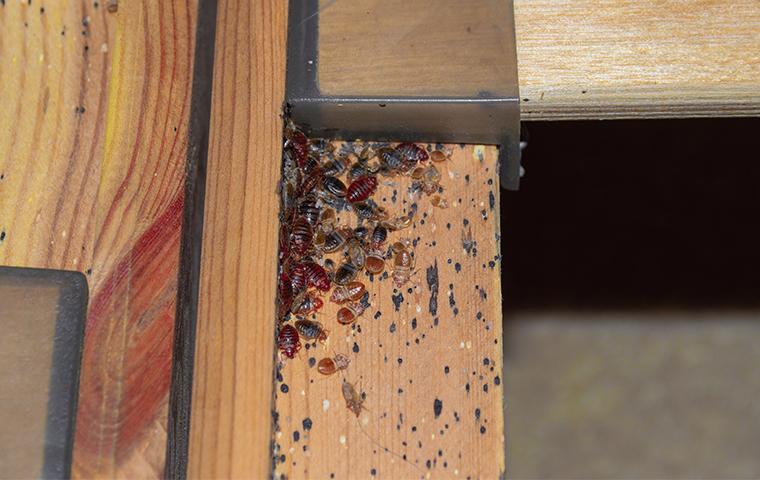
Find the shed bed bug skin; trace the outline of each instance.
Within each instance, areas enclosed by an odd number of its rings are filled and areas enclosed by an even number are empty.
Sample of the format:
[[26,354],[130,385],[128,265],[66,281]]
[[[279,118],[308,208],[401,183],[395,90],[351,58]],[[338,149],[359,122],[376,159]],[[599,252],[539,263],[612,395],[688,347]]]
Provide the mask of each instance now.
[[339,285],[335,287],[330,298],[331,301],[338,304],[342,304],[351,301],[357,301],[364,295],[366,288],[364,284],[357,281],[347,283],[346,285]]
[[352,203],[363,201],[369,198],[374,193],[377,188],[378,183],[376,177],[372,176],[362,176],[351,182],[347,190],[346,199]]
[[292,325],[286,324],[288,325],[281,326],[278,336],[278,346],[282,354],[291,359],[295,357],[295,356],[301,348],[298,332]]
[[446,161],[448,157],[443,151],[439,150],[436,150],[430,153],[430,159],[434,162],[438,163]]
[[315,312],[322,308],[323,304],[323,300],[317,296],[310,292],[304,292],[292,303],[291,312],[295,315],[307,315]]
[[345,380],[344,379],[342,386],[342,394],[346,403],[346,407],[353,413],[358,417],[363,409],[364,409],[363,405],[364,401],[361,395],[355,388],[352,384]]
[[353,239],[348,243],[346,251],[350,264],[360,269],[365,268],[366,254],[364,248],[361,243],[358,239]]
[[357,267],[349,263],[343,263],[337,269],[334,276],[334,280],[337,285],[345,285],[354,280],[359,270]]
[[295,327],[301,337],[310,340],[318,340],[323,343],[327,339],[329,332],[325,330],[320,322],[304,319],[300,319],[295,322]]
[[394,259],[394,268],[392,274],[394,285],[398,288],[402,287],[410,279],[414,265],[414,259],[405,247],[396,252]]

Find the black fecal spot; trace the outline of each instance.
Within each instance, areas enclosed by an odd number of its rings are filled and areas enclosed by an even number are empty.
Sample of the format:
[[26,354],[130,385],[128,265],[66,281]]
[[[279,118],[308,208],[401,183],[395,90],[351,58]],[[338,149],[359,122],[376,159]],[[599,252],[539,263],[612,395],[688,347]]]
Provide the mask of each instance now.
[[396,325],[394,321],[389,327],[389,329],[390,333],[394,333],[396,330]]
[[300,432],[298,431],[293,431],[293,440],[294,442],[298,442],[300,439]]
[[443,402],[439,399],[436,398],[434,401],[434,412],[435,418],[439,417],[442,411],[443,406]]
[[0,230],[0,242],[4,241],[4,240],[6,237],[6,233],[3,229],[1,232]]
[[[372,468],[370,471],[371,475],[374,476],[375,476],[377,472],[375,468]],[[381,106],[384,106],[384,104],[381,104]]]
[[481,412],[480,408],[476,408],[475,411],[475,417],[476,421],[478,421],[480,420]]
[[355,353],[359,353],[360,349],[357,343],[355,341],[352,348],[352,351]]
[[439,317],[435,317],[433,321],[433,325],[436,326],[438,326],[439,322]]
[[411,326],[413,330],[417,328],[417,319],[415,318],[414,317],[411,321]]
[[447,374],[451,371],[450,370],[449,366],[445,366],[444,369],[444,373]]
[[456,272],[456,273],[460,273],[461,269],[461,264],[457,262],[454,267]]
[[380,311],[377,311],[374,315],[374,319],[376,320],[380,318],[382,314]]
[[426,466],[429,470],[430,469],[432,464],[431,462],[432,461],[428,459],[426,462]]
[[481,434],[485,434],[486,430],[485,426],[481,426],[480,428],[480,432]]
[[288,393],[289,389],[288,385],[286,383],[282,383],[280,386],[280,389],[282,393]]
[[493,261],[489,261],[488,265],[491,270],[492,268],[492,271],[495,267],[495,262]]
[[466,183],[469,183],[470,181],[470,175],[468,174],[466,174],[464,178],[465,178]]
[[450,258],[447,259],[447,264],[451,264],[452,263],[452,259]]
[[464,220],[463,218],[463,224],[465,227],[469,225],[469,220],[465,218]]
[[404,299],[403,295],[400,291],[397,295],[393,295],[391,296],[394,306],[396,312],[400,311],[400,306]]
[[398,356],[397,361],[400,366],[403,362],[403,359],[400,357],[399,358]]
[[439,449],[438,452],[437,451],[439,457],[442,457],[443,453],[441,449]]
[[469,395],[470,390],[470,386],[469,381],[467,384],[466,382],[465,389],[466,391]]
[[314,367],[316,363],[316,359],[313,357],[309,357],[308,361],[309,367]]
[[312,420],[308,417],[306,417],[302,422],[303,429],[306,431],[307,431],[311,430],[312,426]]
[[484,384],[483,385],[483,391],[487,393],[488,391],[488,384],[486,383]]
[[479,295],[481,300],[483,300],[487,299],[487,293],[482,287],[480,288],[479,289]]
[[437,260],[435,260],[434,265],[426,269],[426,278],[428,287],[431,293],[429,304],[429,311],[432,316],[437,315],[437,302],[439,286],[439,280],[438,273]]
[[449,231],[451,228],[451,223],[447,223],[446,226],[446,227]]
[[287,455],[284,454],[280,455],[279,460],[282,464],[283,463],[286,461],[286,456]]
[[416,432],[417,431],[417,427],[416,426],[412,426],[411,430],[412,432]]
[[490,363],[490,359],[488,357],[484,357],[483,361],[483,365],[488,366]]
[[494,384],[498,386],[499,384],[500,386],[501,381],[499,376],[496,376],[494,379]]
[[478,311],[476,315],[476,319],[479,320],[481,320],[483,317],[482,312]]
[[495,206],[495,197],[493,193],[493,191],[489,191],[489,206],[490,210],[493,210]]

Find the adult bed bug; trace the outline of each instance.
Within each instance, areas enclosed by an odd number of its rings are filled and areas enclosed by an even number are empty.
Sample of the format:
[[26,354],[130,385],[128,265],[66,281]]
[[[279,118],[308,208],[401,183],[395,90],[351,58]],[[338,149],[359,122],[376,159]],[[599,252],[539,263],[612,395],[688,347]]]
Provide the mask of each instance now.
[[368,198],[375,192],[378,184],[376,177],[372,176],[362,176],[351,182],[347,190],[346,198],[349,202],[354,203],[366,200]]
[[334,288],[330,298],[331,301],[338,304],[342,304],[351,301],[357,301],[364,295],[366,288],[364,284],[357,281],[347,283],[346,285],[339,285]]
[[327,338],[329,332],[325,330],[320,322],[304,319],[300,319],[295,322],[295,327],[300,336],[308,340],[318,340],[323,343]]
[[281,352],[288,358],[293,359],[301,347],[298,332],[292,325],[287,324],[281,327],[278,336],[278,346]]

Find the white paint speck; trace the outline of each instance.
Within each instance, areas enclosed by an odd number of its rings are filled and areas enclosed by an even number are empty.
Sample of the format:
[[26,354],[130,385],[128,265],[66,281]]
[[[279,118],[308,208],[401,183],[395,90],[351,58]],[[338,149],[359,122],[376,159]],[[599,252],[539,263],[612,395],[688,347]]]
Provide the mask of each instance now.
[[324,399],[322,403],[322,405],[323,411],[327,411],[330,407],[330,403],[328,399]]
[[108,51],[108,44],[103,42],[100,48],[100,49],[102,53],[107,53]]
[[345,435],[340,435],[339,438],[339,443],[343,445],[347,444],[346,443],[346,439]]
[[465,348],[465,344],[463,340],[461,343],[460,341],[460,349],[464,349]]
[[422,310],[420,305],[416,305],[416,312],[418,313],[422,312],[420,311]]

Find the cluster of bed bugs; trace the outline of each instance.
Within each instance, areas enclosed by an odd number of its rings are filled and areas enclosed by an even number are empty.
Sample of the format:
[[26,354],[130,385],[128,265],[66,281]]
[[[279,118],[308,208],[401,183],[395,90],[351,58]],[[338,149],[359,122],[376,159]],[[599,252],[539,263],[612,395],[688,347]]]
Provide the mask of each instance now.
[[[390,240],[390,236],[411,226],[414,219],[414,209],[404,214],[394,215],[372,200],[382,178],[403,175],[411,177],[410,195],[432,195],[431,203],[441,208],[448,206],[440,195],[444,191],[440,184],[441,175],[435,164],[446,160],[449,154],[439,149],[429,152],[415,143],[401,143],[396,145],[361,142],[347,142],[340,148],[326,139],[310,139],[291,123],[286,126],[283,159],[282,208],[279,237],[278,332],[278,349],[284,357],[292,359],[299,353],[301,341],[326,343],[330,333],[317,318],[320,310],[328,300],[339,305],[335,319],[339,325],[352,325],[369,306],[369,293],[358,275],[380,275],[388,269],[395,286],[399,288],[409,281],[415,267],[412,243],[407,239]],[[345,355],[337,353],[319,360],[317,371],[325,376],[348,368],[350,361]],[[351,385],[344,381],[343,394],[351,411],[358,416],[361,409],[361,399]],[[338,222],[348,216],[354,220]]]

